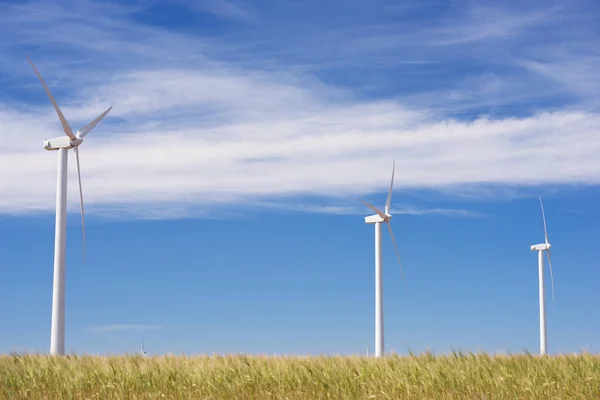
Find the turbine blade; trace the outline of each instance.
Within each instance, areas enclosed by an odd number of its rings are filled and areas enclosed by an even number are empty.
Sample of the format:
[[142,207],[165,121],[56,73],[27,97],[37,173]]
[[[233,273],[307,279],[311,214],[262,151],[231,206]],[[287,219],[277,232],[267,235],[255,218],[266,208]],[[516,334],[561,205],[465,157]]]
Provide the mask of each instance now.
[[71,128],[59,107],[46,84],[31,60],[27,57],[28,60],[32,67],[42,84],[54,107],[57,114],[61,122],[64,131],[67,136],[72,140],[77,139],[73,133]]
[[398,250],[394,235],[389,220],[386,223],[388,227],[392,240],[395,251],[401,274],[404,285],[405,281],[403,272],[401,264]]
[[95,119],[82,128],[77,132],[77,137],[84,138],[101,120],[111,111],[112,107],[112,106],[108,108],[108,109]]
[[84,207],[82,190],[82,186],[80,170],[80,163],[79,158],[78,147],[75,145],[74,149],[76,157],[77,173],[79,185],[80,202],[81,208],[82,231],[83,245],[84,263],[86,259],[86,241],[85,228],[84,211]]
[[550,253],[550,249],[548,248],[547,247],[546,251],[549,264],[550,273],[551,277],[552,295],[552,300],[554,303],[554,291],[553,274],[551,258]]
[[393,170],[392,175],[391,182],[387,199],[385,205],[385,213],[388,214],[390,210],[391,203],[392,197],[393,184],[394,180],[395,168],[395,160],[394,158],[393,165]]
[[364,200],[360,199],[358,199],[362,202],[375,212],[383,219],[384,219],[387,217],[385,213],[378,209],[374,206]]
[[548,237],[547,232],[546,221],[545,216],[544,209],[542,201],[541,196],[539,196],[540,203],[542,212],[544,228],[545,242],[547,245],[548,243]]

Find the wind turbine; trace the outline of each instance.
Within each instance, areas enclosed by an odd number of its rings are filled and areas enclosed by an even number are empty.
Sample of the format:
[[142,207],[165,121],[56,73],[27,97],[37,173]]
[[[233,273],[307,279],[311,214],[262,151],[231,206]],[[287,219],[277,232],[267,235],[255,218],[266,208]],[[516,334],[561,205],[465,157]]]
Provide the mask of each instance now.
[[95,119],[80,129],[74,134],[71,128],[47,86],[31,60],[27,57],[29,62],[42,84],[60,120],[65,136],[58,137],[53,139],[45,140],[44,145],[45,150],[58,150],[56,213],[53,288],[52,317],[50,355],[64,355],[65,329],[65,267],[66,245],[66,217],[67,195],[67,167],[68,163],[67,152],[70,148],[75,150],[79,188],[81,211],[84,258],[85,262],[85,234],[84,211],[79,158],[78,148],[87,134],[108,114],[112,106]]
[[143,332],[142,334],[141,343],[140,352],[141,356],[147,357],[147,353],[144,349],[144,345]]
[[547,341],[546,324],[545,303],[544,276],[544,268],[543,270],[544,261],[543,252],[546,251],[550,269],[552,289],[552,299],[554,302],[554,288],[552,266],[550,252],[551,245],[548,240],[548,237],[544,210],[541,196],[539,196],[543,219],[545,242],[543,243],[531,246],[531,251],[538,251],[539,290],[540,325],[540,354],[544,356],[547,352]]
[[384,353],[384,335],[382,285],[382,271],[381,266],[382,262],[381,251],[381,224],[385,222],[389,230],[402,276],[403,281],[404,279],[401,265],[395,238],[391,226],[390,221],[392,217],[390,210],[392,196],[395,167],[395,160],[394,158],[392,177],[388,195],[385,205],[385,212],[383,212],[369,203],[361,199],[361,201],[377,214],[365,217],[365,223],[375,225],[375,357],[381,357]]

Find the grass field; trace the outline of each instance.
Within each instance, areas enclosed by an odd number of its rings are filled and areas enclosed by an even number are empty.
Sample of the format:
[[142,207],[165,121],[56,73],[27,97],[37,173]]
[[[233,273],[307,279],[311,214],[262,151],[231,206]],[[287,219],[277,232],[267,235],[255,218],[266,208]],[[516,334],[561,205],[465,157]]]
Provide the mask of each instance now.
[[295,399],[542,399],[600,399],[600,357],[587,354],[555,357],[541,357],[528,355],[506,356],[489,356],[485,354],[455,354],[447,356],[424,355],[405,357],[391,356],[381,359],[354,357],[281,357],[235,356],[189,357],[167,356],[144,358],[137,356],[104,357],[92,356],[72,356],[55,358],[46,356],[26,355],[0,356],[0,398],[5,399]]

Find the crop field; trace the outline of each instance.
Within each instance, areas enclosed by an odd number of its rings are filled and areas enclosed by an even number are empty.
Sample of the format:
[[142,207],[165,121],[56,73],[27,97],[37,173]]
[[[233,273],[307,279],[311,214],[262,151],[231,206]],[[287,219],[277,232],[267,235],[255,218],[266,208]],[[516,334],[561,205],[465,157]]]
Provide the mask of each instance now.
[[390,356],[380,359],[355,356],[343,357],[277,357],[236,355],[191,357],[175,356],[144,357],[138,356],[75,356],[55,357],[32,355],[14,355],[0,356],[0,399],[299,399],[572,399],[600,399],[600,357],[588,354],[550,357],[542,357],[529,355],[491,356],[483,353],[436,356],[426,353],[418,356]]

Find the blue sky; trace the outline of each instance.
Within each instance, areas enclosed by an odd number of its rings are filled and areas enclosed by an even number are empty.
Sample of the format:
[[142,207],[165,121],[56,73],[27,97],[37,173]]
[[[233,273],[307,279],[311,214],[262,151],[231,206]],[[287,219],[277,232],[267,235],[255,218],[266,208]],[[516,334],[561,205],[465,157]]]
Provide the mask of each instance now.
[[539,350],[537,256],[528,247],[544,240],[538,193],[544,198],[553,258],[556,298],[552,304],[547,278],[547,310],[549,353],[600,351],[597,284],[600,274],[594,252],[600,231],[595,222],[600,216],[600,148],[598,10],[592,0],[564,2],[420,1],[376,1],[208,0],[197,2],[64,0],[52,2],[3,1],[0,5],[0,21],[5,38],[0,45],[0,152],[0,249],[3,277],[0,281],[0,351],[49,351],[57,154],[43,150],[43,139],[62,135],[58,120],[25,55],[33,60],[75,130],[112,105],[111,113],[88,137],[80,149],[87,231],[87,263],[83,263],[76,175],[70,155],[67,272],[66,349],[80,353],[120,353],[137,351],[142,332],[150,354],[239,352],[276,354],[363,353],[374,347],[374,295],[373,226],[363,224],[369,210],[356,200],[361,197],[383,207],[394,157],[397,163],[392,215],[406,280],[403,285],[388,234],[384,231],[384,298],[386,349],[397,353],[458,350],[518,352]]

